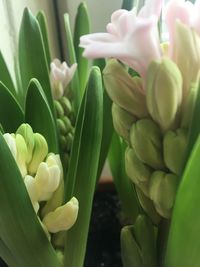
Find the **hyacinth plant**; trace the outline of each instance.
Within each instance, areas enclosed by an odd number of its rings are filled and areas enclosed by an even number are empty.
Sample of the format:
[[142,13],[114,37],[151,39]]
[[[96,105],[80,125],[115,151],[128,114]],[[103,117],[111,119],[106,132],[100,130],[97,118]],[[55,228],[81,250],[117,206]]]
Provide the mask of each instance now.
[[[169,0],[165,7],[162,0],[148,0],[144,1],[137,1],[138,5],[131,10],[131,1],[124,1],[130,10],[122,9],[115,11],[111,17],[111,22],[106,26],[107,33],[95,33],[82,36],[80,40],[80,45],[84,50],[83,56],[91,59],[98,58],[106,58],[107,62],[103,72],[104,85],[112,101],[112,114],[114,127],[121,139],[115,137],[109,158],[116,175],[115,159],[123,167],[123,159],[116,156],[117,151],[123,154],[126,174],[134,184],[139,204],[133,200],[131,206],[138,206],[132,212],[133,225],[129,225],[123,228],[121,234],[121,245],[123,265],[127,267],[132,266],[142,267],[146,266],[151,267],[163,266],[168,267],[195,267],[200,266],[200,213],[197,207],[200,200],[199,188],[200,182],[200,172],[199,161],[200,157],[199,124],[200,101],[199,82],[200,60],[200,1]],[[168,31],[168,38],[163,43],[161,12]],[[123,199],[125,199],[126,191],[120,191]],[[117,145],[123,149],[116,149]]]
[[[109,127],[103,126],[103,98],[106,99],[105,94],[102,90],[102,80],[99,68],[93,66],[89,73],[88,60],[82,57],[82,49],[78,47],[80,35],[89,33],[89,19],[86,4],[80,4],[77,14],[75,25],[75,33],[72,37],[68,14],[64,15],[68,59],[67,63],[51,57],[48,39],[46,19],[43,13],[39,12],[35,18],[28,9],[24,10],[19,36],[19,42],[18,53],[15,60],[15,75],[14,80],[11,76],[2,54],[0,54],[0,123],[1,127],[0,138],[0,256],[9,267],[45,266],[59,267],[63,266],[82,267],[84,262],[93,195],[107,153],[109,140],[102,141],[102,130],[104,135],[109,132]],[[108,98],[104,105],[107,110],[112,105]]]

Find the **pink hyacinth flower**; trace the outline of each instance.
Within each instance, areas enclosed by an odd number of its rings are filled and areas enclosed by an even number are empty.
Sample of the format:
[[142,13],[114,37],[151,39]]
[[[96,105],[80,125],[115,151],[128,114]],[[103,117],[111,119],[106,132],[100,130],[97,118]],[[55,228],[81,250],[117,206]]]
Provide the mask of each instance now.
[[118,59],[138,72],[141,76],[145,76],[148,65],[153,60],[160,59],[161,55],[157,27],[157,22],[160,15],[162,0],[147,0],[145,4],[138,14],[136,16],[136,10],[134,9],[130,11],[124,10],[118,10],[113,13],[111,17],[111,22],[107,26],[107,33],[99,33],[89,34],[81,37],[80,42],[80,46],[84,48],[84,52],[83,55],[88,58],[114,58]]

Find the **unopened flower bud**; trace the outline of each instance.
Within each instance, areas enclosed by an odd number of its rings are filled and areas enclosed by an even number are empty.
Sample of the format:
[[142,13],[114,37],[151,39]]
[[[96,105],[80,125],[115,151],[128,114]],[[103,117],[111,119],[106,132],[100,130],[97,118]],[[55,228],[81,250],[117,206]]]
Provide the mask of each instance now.
[[67,128],[66,130],[65,124],[62,119],[58,119],[56,120],[58,128],[58,129],[61,135],[62,134],[63,135],[67,133]]
[[138,158],[144,163],[155,169],[163,169],[164,165],[162,155],[162,136],[159,127],[152,120],[148,119],[144,119],[137,121],[132,127],[130,133],[130,139],[132,147],[133,147]]
[[175,199],[178,183],[178,178],[176,175],[169,173],[165,173],[161,171],[155,171],[152,175],[150,181],[150,189],[149,194],[150,192],[150,198],[151,198],[158,213],[165,218],[169,219],[171,216],[171,214]]
[[71,200],[64,205],[60,207],[59,207],[54,211],[47,214],[42,221],[48,230],[49,232],[54,233],[58,233],[56,232],[67,230],[73,226],[77,218],[78,214],[78,201],[74,196]]
[[158,224],[159,223],[161,218],[160,217],[156,210],[155,209],[154,205],[152,200],[145,196],[143,192],[136,186],[135,188],[137,193],[138,199],[140,203],[140,204],[144,210],[148,215],[151,219],[154,224]]
[[32,203],[34,209],[37,215],[39,209],[38,196],[38,192],[36,184],[36,179],[29,175],[26,175],[24,179],[24,182],[28,193]]
[[136,155],[134,149],[128,147],[126,150],[125,155],[125,166],[126,172],[128,176],[142,191],[146,196],[149,196],[149,180],[152,172],[151,168],[141,162]]
[[22,135],[18,134],[16,134],[15,138],[16,142],[17,154],[16,161],[19,169],[23,178],[24,178],[27,173],[27,162],[28,152],[26,143]]
[[149,66],[147,73],[147,79],[146,83],[147,89],[147,105],[149,112],[152,117],[161,127],[164,130],[172,129],[176,126],[182,100],[182,77],[180,72],[178,68],[174,62],[167,58],[165,58],[161,61],[153,61]]
[[26,143],[27,149],[27,159],[26,163],[28,164],[32,158],[32,154],[34,146],[34,136],[33,131],[30,125],[28,124],[23,123],[17,130],[16,134],[20,134],[24,139]]
[[187,131],[184,129],[179,129],[176,131],[169,131],[165,134],[164,139],[163,145],[164,149],[163,150],[164,156],[164,160],[167,167],[173,172],[178,175],[181,175],[182,166],[184,158],[187,142]]
[[66,115],[69,115],[72,111],[72,106],[68,98],[64,96],[60,99],[59,100],[59,101],[63,108]]
[[66,131],[66,133],[70,132],[72,128],[72,126],[71,122],[68,117],[64,116],[62,119],[64,123]]
[[112,112],[113,124],[115,129],[118,134],[126,140],[129,141],[130,131],[130,129],[133,123],[136,122],[137,118],[136,117],[125,110],[117,105],[118,104],[113,103],[112,108]]
[[45,139],[41,134],[37,133],[35,133],[34,136],[34,147],[32,155],[32,158],[28,166],[28,170],[29,174],[36,174],[39,164],[44,160],[48,153],[48,147],[47,143]]
[[132,78],[128,73],[124,67],[116,60],[112,59],[113,60],[109,60],[103,72],[103,76],[106,89],[112,101],[125,110],[134,115],[140,118],[148,116],[148,111],[146,105],[146,99],[145,94],[142,88],[142,82],[141,78],[137,77]]
[[15,160],[16,160],[17,155],[17,151],[15,137],[12,135],[8,133],[7,133],[3,135],[4,138]]
[[56,112],[57,117],[60,118],[63,116],[64,116],[64,110],[62,106],[59,101],[55,100],[54,101],[54,105]]

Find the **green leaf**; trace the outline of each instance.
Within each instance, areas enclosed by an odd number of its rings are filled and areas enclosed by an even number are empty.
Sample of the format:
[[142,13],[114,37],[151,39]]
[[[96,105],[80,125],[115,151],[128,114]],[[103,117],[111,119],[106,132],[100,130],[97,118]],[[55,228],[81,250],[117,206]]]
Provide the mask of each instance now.
[[127,176],[125,170],[125,153],[126,145],[114,131],[113,135],[109,152],[108,157],[109,162],[114,181],[119,197],[122,203],[122,208],[124,212],[127,217],[132,219],[133,223],[134,222],[138,215],[140,210],[137,197],[136,194],[133,183],[131,181]]
[[45,96],[43,92],[42,88],[40,84],[36,79],[32,79],[29,84],[27,93],[25,111],[25,121],[30,124],[33,129],[33,131],[42,134],[45,138],[48,144],[49,150],[51,152],[58,153],[59,151],[58,145],[57,130],[53,116],[48,104]]
[[104,164],[109,150],[112,137],[113,133],[112,115],[111,112],[112,102],[107,93],[105,89],[103,92],[103,129],[101,147],[99,161],[99,163],[97,175],[97,181],[99,180],[101,175]]
[[25,103],[25,97],[27,89],[29,82],[32,78],[36,78],[40,83],[43,89],[51,109],[54,113],[53,99],[52,99],[50,82],[49,75],[49,69],[47,65],[47,61],[44,46],[43,40],[39,24],[35,17],[31,13],[27,8],[24,11],[23,17],[20,29],[19,42],[19,66],[20,70],[23,89],[21,94]]
[[[70,171],[68,174],[70,179],[75,179],[74,188],[71,196],[67,196],[69,199],[73,194],[79,201],[79,212],[77,221],[73,227],[68,231],[66,236],[65,257],[65,266],[76,267],[82,267],[84,260],[91,212],[92,206],[92,202],[96,184],[96,179],[102,134],[103,112],[103,106],[102,83],[100,71],[97,67],[93,67],[90,75],[88,84],[82,103],[78,118],[79,121],[79,116],[83,118],[83,122],[82,127],[76,127],[75,132],[75,139],[77,135],[76,132],[81,130],[80,139],[80,143],[75,141],[72,150],[78,151],[77,156],[76,163],[72,163],[73,158],[72,157],[70,163],[77,169],[72,171],[74,177],[72,177]],[[84,115],[81,114],[83,110]]]
[[16,98],[17,93],[16,95],[16,90],[10,74],[5,61],[1,52],[0,50],[0,80],[9,90]]
[[200,185],[200,166],[199,162],[200,156],[200,137],[198,137],[184,172],[177,194],[174,208],[172,218],[168,242],[165,267],[175,267],[179,266],[184,267],[200,267],[200,256],[199,252],[200,244],[200,214],[198,205],[200,202],[200,195],[199,191]]
[[47,237],[41,226],[33,207],[25,187],[24,182],[14,159],[1,133],[0,134],[0,210],[0,236],[3,242],[17,261],[18,266],[14,265],[13,267],[36,267],[42,267],[46,266],[51,267],[61,267],[54,250],[47,238]]
[[50,71],[51,56],[50,52],[49,43],[47,27],[47,22],[45,14],[43,11],[39,11],[37,15],[37,20],[39,23],[42,35],[44,47],[45,48],[45,52],[47,61],[47,64]]
[[[75,63],[77,62],[77,61],[74,48],[73,39],[70,26],[69,18],[69,14],[66,13],[64,16],[64,20],[66,36],[66,43],[68,50],[67,49],[68,59],[68,63],[70,66]],[[70,81],[70,86],[72,90],[73,94],[73,103],[76,114],[77,113],[79,108],[80,102],[80,92],[79,81],[78,70],[76,70],[76,71],[71,82]]]
[[122,6],[122,10],[123,9],[131,10],[133,8],[134,4],[135,1],[133,0],[123,0]]
[[21,108],[17,102],[12,94],[3,83],[0,82],[0,123],[2,126],[5,132],[7,132],[12,133],[16,131],[20,124],[22,124],[24,121],[24,116],[23,112]]
[[[16,258],[12,255],[11,251],[7,248],[3,241],[0,238],[0,256],[4,261],[4,262],[8,264],[1,267],[7,267],[7,265],[9,266],[10,267],[20,267]],[[0,261],[0,267],[2,263]]]
[[74,40],[74,46],[76,54],[76,56],[78,64],[78,71],[79,79],[80,91],[81,97],[83,96],[88,76],[88,60],[82,56],[83,50],[84,49],[79,47],[80,39],[81,36],[89,33],[90,31],[90,22],[87,8],[86,3],[82,2],[79,6],[75,21]]

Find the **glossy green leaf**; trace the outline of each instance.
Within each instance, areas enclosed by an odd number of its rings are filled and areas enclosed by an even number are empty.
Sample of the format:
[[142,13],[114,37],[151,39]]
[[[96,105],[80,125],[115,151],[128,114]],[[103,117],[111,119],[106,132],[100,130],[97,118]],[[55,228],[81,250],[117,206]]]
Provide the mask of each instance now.
[[114,131],[111,144],[108,156],[110,166],[113,177],[117,192],[122,203],[122,208],[124,212],[127,217],[132,219],[132,222],[134,222],[138,215],[140,210],[139,206],[138,201],[134,187],[134,185],[131,181],[127,176],[125,172],[125,151],[126,145]]
[[169,236],[167,249],[166,262],[165,267],[175,267],[179,266],[184,267],[200,267],[200,256],[199,252],[200,244],[200,214],[198,205],[200,202],[200,195],[199,191],[200,185],[200,166],[199,162],[200,158],[200,138],[199,136],[193,149],[184,172],[177,194],[176,200],[173,212]]
[[45,137],[48,144],[49,150],[51,152],[58,153],[59,149],[58,147],[57,128],[51,111],[48,104],[45,96],[43,92],[42,88],[40,84],[36,79],[32,79],[29,84],[27,93],[25,111],[25,121],[30,124],[34,132],[37,132],[41,134]]
[[5,132],[7,132],[11,133],[16,131],[20,124],[22,124],[24,121],[24,116],[23,112],[21,108],[17,102],[14,97],[4,84],[3,85],[0,81],[0,123],[2,126]]
[[42,35],[44,47],[45,48],[45,52],[47,61],[48,68],[50,69],[51,57],[49,45],[48,33],[47,28],[47,22],[45,14],[43,11],[39,11],[37,15],[37,19],[39,23]]
[[5,267],[7,267],[7,265],[10,267],[20,267],[18,262],[16,258],[15,258],[11,252],[0,238],[0,256],[4,261],[6,264],[2,265],[4,264],[0,261],[0,266]]
[[23,180],[13,157],[1,133],[0,134],[0,210],[0,235],[1,239],[17,261],[17,264],[12,267],[36,267],[42,267],[46,266],[51,267],[61,267],[54,250],[47,238],[47,237],[41,226],[33,207],[25,187]]
[[81,36],[89,33],[90,31],[90,24],[87,6],[86,7],[86,3],[83,2],[79,5],[75,21],[74,40],[74,46],[76,54],[76,56],[78,64],[78,71],[79,79],[80,91],[81,97],[83,96],[88,76],[88,59],[87,59],[82,56],[83,50],[84,49],[79,47],[80,39]]
[[[74,48],[73,39],[70,26],[69,18],[69,14],[66,13],[64,16],[64,20],[66,36],[66,43],[68,50],[67,49],[68,59],[68,63],[71,67],[72,64],[77,62],[76,56]],[[79,81],[78,70],[76,70],[76,71],[71,82],[70,81],[70,86],[74,96],[73,101],[74,108],[76,113],[77,113],[79,108],[80,102],[80,92]]]
[[1,52],[0,50],[0,80],[9,90],[16,98],[16,90],[13,82],[9,71],[3,56]]
[[[25,97],[27,89],[30,79],[35,78],[40,82],[44,91],[50,107],[53,112],[54,110],[53,101],[51,93],[51,89],[49,75],[49,69],[47,65],[47,61],[45,51],[43,40],[39,24],[35,17],[34,17],[30,11],[26,8],[24,11],[23,17],[20,29],[19,42],[19,66],[20,70],[23,89],[22,95]],[[25,103],[25,98],[24,101]]]
[[[80,143],[75,142],[72,149],[72,154],[74,149],[79,152],[77,154],[76,164],[72,165],[77,169],[72,173],[76,175],[72,178],[70,172],[68,174],[70,179],[75,179],[74,188],[71,196],[67,196],[68,198],[74,195],[79,201],[79,212],[77,221],[73,227],[68,232],[66,237],[65,256],[65,262],[64,266],[77,267],[82,267],[83,265],[85,255],[88,231],[91,213],[93,197],[96,184],[96,179],[102,134],[103,112],[103,104],[102,83],[100,71],[97,67],[93,67],[92,71],[91,71],[88,84],[82,103],[78,118],[79,121],[79,116],[83,117],[83,123],[81,129],[78,126],[75,130],[75,139],[76,137],[76,132],[81,130],[80,139]],[[72,164],[73,157],[69,163]],[[84,111],[84,117],[82,114]]]

